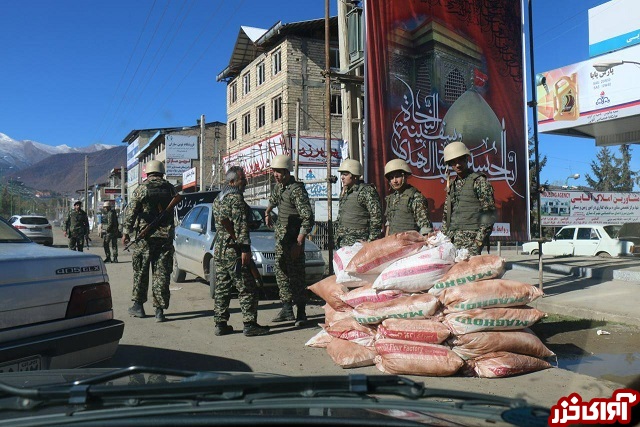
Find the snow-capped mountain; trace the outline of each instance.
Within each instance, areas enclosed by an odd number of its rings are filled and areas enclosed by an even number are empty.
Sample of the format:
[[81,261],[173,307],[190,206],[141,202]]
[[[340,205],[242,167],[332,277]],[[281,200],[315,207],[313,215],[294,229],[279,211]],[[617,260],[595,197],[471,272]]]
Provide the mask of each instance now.
[[29,140],[15,140],[5,134],[0,133],[0,174],[16,171],[32,165],[48,157],[56,154],[77,153],[91,153],[116,147],[115,145],[98,144],[94,144],[87,147],[77,148],[71,147],[67,145],[52,146]]

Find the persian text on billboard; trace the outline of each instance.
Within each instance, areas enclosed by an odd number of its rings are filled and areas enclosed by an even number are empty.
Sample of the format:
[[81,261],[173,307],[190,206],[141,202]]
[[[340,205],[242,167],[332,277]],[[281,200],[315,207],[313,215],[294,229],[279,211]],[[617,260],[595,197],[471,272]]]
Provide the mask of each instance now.
[[166,154],[167,158],[186,160],[198,159],[198,137],[191,135],[176,135],[167,135],[165,139],[166,143]]
[[568,191],[548,191],[541,194],[541,213],[543,226],[559,226],[581,224],[620,224],[628,222],[640,222],[640,193],[590,192]]
[[244,169],[245,173],[248,177],[261,175],[269,173],[269,162],[271,158],[276,155],[289,153],[289,148],[285,145],[285,141],[282,133],[280,133],[237,151],[227,156],[223,157],[225,171],[232,166],[240,166]]

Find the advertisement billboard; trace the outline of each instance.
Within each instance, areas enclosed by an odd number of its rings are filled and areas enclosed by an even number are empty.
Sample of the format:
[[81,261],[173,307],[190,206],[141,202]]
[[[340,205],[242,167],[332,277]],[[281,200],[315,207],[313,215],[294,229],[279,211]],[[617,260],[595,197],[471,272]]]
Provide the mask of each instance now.
[[523,17],[522,2],[510,0],[447,2],[412,0],[366,0],[365,5],[367,53],[365,67],[365,84],[367,109],[368,175],[384,197],[390,191],[382,173],[386,162],[395,158],[405,159],[413,172],[409,182],[427,197],[433,223],[442,221],[446,182],[449,173],[442,157],[444,147],[452,141],[463,141],[472,153],[472,169],[487,176],[494,189],[498,223],[504,224],[511,240],[526,240],[529,236],[528,159],[523,60]]
[[628,222],[640,222],[640,193],[598,192],[568,191],[548,191],[541,194],[541,217],[543,226],[558,226],[582,224],[622,224]]
[[250,146],[241,149],[223,157],[223,161],[225,172],[230,167],[236,165],[243,167],[247,177],[257,176],[269,173],[269,162],[270,158],[276,155],[289,153],[289,148],[286,144],[283,134],[281,133],[260,141]]
[[588,10],[589,33],[589,56],[593,57],[635,45],[640,43],[640,3],[636,0],[612,0],[592,8]]
[[167,159],[185,160],[198,159],[198,137],[191,135],[170,134],[165,136],[166,148],[166,155]]
[[[326,138],[310,137],[299,137],[299,165],[314,165],[318,166],[327,164],[326,145]],[[341,159],[340,148],[343,140],[336,139],[332,139],[331,144],[331,165],[337,167],[339,166]],[[291,145],[293,149],[295,146],[295,137],[291,137]]]

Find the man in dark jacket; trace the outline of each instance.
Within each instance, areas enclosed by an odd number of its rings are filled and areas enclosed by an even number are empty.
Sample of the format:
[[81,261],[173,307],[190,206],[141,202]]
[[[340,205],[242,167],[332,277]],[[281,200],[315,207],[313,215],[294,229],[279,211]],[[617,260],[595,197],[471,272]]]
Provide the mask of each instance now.
[[[102,223],[103,246],[106,257],[104,261],[106,263],[111,262],[118,263],[118,241],[119,227],[117,213],[112,209],[109,201],[104,201],[103,208],[104,213]],[[110,245],[113,250],[111,252]],[[111,256],[113,251],[113,258]]]
[[82,204],[79,200],[74,203],[74,210],[70,211],[64,223],[64,236],[69,238],[68,248],[74,250],[82,252],[83,251],[85,236],[89,235],[89,226],[88,217],[85,211],[80,208]]

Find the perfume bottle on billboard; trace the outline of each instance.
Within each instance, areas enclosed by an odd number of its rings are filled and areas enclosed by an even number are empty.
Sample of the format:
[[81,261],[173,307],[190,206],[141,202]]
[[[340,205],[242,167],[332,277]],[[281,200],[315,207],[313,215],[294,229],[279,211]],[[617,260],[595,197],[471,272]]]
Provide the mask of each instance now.
[[561,76],[554,84],[553,96],[554,102],[554,120],[575,120],[579,118],[578,90],[577,79],[577,73],[574,73],[569,76]]

